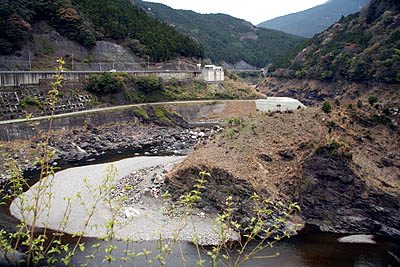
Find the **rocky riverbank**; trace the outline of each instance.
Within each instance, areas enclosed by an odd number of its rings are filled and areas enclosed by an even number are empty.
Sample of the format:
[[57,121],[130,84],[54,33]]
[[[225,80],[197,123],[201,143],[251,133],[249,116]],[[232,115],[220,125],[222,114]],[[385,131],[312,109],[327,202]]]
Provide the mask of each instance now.
[[[54,159],[52,160],[54,165],[65,164],[72,164],[87,161],[95,161],[96,159],[103,158],[120,154],[137,155],[185,155],[198,143],[208,138],[221,130],[219,126],[204,128],[205,127],[189,128],[176,125],[172,126],[149,123],[127,122],[128,123],[110,125],[99,127],[95,127],[88,125],[83,128],[65,132],[61,131],[52,133],[49,142],[50,148],[54,153]],[[5,162],[10,159],[16,160],[23,171],[34,171],[38,168],[36,164],[40,154],[40,145],[43,139],[37,138],[32,140],[17,142],[3,143],[0,152],[0,156]],[[3,164],[0,168],[0,178],[3,184],[7,179],[6,167]]]
[[162,127],[155,125],[118,125],[110,127],[94,128],[89,127],[84,130],[75,130],[62,136],[55,136],[51,139],[50,144],[56,153],[58,159],[69,162],[79,161],[81,160],[95,158],[105,153],[113,152],[118,153],[123,153],[128,151],[148,155],[170,154],[181,155],[187,154],[194,145],[219,131],[220,127],[190,129],[178,127]]

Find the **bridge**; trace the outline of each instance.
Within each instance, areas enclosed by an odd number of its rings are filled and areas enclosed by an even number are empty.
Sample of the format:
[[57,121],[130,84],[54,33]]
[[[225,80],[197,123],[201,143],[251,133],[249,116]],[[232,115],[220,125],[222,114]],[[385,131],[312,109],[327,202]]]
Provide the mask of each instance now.
[[[197,69],[195,70],[146,70],[124,71],[112,72],[115,73],[125,73],[134,76],[145,76],[154,75],[162,78],[166,80],[175,79],[179,80],[190,79],[194,79],[203,80],[207,82],[219,82],[224,81],[224,73],[222,69]],[[24,85],[35,85],[39,84],[41,80],[49,80],[54,79],[55,71],[0,71],[0,87],[14,87]],[[70,81],[82,81],[87,80],[88,77],[93,74],[97,74],[108,73],[103,71],[65,71],[62,75],[65,80]]]

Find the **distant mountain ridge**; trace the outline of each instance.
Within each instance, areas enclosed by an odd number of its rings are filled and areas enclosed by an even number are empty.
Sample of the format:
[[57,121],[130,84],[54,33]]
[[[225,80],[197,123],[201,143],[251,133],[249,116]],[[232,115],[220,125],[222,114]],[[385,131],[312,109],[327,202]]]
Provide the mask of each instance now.
[[230,64],[235,64],[242,61],[257,67],[263,67],[274,61],[289,50],[297,46],[305,40],[304,38],[269,29],[259,28],[244,20],[223,14],[201,14],[187,10],[176,10],[162,4],[140,1],[130,1],[156,18],[172,26],[180,32],[190,36],[198,41],[202,46],[206,56],[216,63],[221,63],[226,62]]
[[369,0],[330,0],[323,4],[307,10],[283,16],[261,23],[257,26],[277,30],[292,34],[309,38],[323,31],[339,20],[343,16],[355,13],[359,11],[368,4]]

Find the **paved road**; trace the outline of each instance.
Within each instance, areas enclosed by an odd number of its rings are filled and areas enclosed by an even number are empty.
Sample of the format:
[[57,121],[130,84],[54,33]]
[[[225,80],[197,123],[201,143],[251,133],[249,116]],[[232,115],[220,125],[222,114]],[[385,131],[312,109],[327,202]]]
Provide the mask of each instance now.
[[[299,101],[295,99],[286,97],[269,97],[265,99],[251,100],[206,100],[184,101],[159,102],[153,103],[146,103],[126,105],[117,106],[87,110],[61,114],[54,115],[54,118],[59,118],[66,117],[83,114],[87,114],[104,111],[109,111],[118,110],[135,107],[140,107],[148,105],[158,106],[159,105],[165,105],[188,104],[204,104],[217,102],[221,103],[236,102],[255,102],[257,110],[266,112],[279,110],[281,111],[290,110],[294,110],[299,107],[304,108],[306,107]],[[3,121],[0,121],[0,125],[4,125],[29,121],[36,121],[48,119],[51,117],[49,116],[42,116],[40,117],[36,117],[29,119],[19,119]]]
[[[157,105],[180,104],[193,104],[197,103],[202,104],[217,102],[223,103],[226,102],[251,102],[256,100],[198,100],[194,101],[178,101],[166,102],[148,103],[136,104],[117,106],[87,110],[80,111],[60,114],[54,115],[54,118],[58,118],[67,117],[74,115],[87,114],[93,113],[101,111],[110,111],[123,109],[135,107],[140,107],[148,105]],[[30,121],[36,121],[48,119],[51,117],[49,116],[43,116],[39,117],[35,117],[30,119],[17,119],[4,121],[0,121],[0,125],[10,124],[23,122]]]

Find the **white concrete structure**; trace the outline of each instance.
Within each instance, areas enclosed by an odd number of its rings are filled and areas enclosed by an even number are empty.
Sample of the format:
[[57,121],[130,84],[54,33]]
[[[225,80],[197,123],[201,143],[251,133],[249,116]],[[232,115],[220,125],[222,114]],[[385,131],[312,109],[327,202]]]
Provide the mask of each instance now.
[[204,80],[207,82],[220,82],[224,81],[224,71],[222,67],[213,65],[205,65],[202,71],[202,75]]
[[269,97],[266,99],[262,99],[256,100],[256,107],[258,111],[269,112],[278,111],[282,111],[295,110],[299,108],[303,108],[307,107],[298,100],[292,98],[286,97]]

